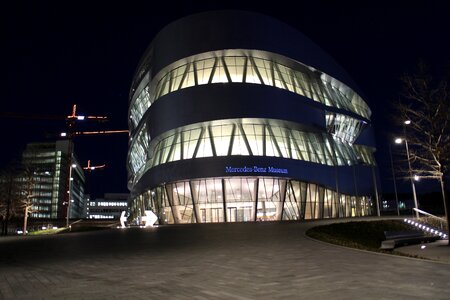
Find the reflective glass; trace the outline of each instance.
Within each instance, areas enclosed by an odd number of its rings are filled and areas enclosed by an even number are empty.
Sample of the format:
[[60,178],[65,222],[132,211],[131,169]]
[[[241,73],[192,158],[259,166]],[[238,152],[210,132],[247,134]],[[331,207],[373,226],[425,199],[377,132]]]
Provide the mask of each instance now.
[[143,214],[144,210],[151,209],[157,214],[160,224],[185,223],[237,222],[279,220],[303,220],[328,218],[365,216],[371,214],[369,198],[365,196],[351,196],[342,194],[338,197],[336,192],[330,189],[310,183],[274,178],[233,177],[235,178],[211,178],[172,183],[166,185],[145,193],[134,198],[130,205],[133,216]]
[[325,74],[318,75],[314,72],[301,67],[302,71],[293,69],[272,60],[249,56],[222,56],[203,59],[187,63],[171,70],[169,66],[165,69],[169,69],[154,86],[150,84],[144,88],[138,97],[132,102],[130,112],[130,125],[135,128],[145,112],[155,100],[171,92],[196,85],[201,85],[219,83],[238,82],[254,84],[262,84],[287,90],[301,95],[329,106],[333,106],[351,111],[366,118],[370,118],[371,111],[361,97],[345,85]]

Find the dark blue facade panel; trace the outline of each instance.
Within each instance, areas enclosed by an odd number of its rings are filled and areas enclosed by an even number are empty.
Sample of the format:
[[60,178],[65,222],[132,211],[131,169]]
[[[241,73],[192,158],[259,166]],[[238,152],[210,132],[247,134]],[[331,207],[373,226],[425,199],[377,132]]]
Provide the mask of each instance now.
[[354,144],[367,146],[375,148],[375,143],[374,130],[372,125],[367,126],[369,127],[364,128],[364,129],[360,134],[356,140]]
[[156,74],[164,67],[178,60],[200,53],[217,50],[230,49],[247,49],[262,50],[280,54],[286,56],[322,71],[343,82],[363,96],[361,92],[345,70],[332,58],[307,37],[288,25],[273,18],[261,14],[242,11],[228,11],[224,10],[195,14],[176,21],[163,28],[154,40],[149,50],[152,56],[152,74]]
[[147,121],[147,128],[152,139],[169,130],[190,124],[208,121],[241,118],[259,118],[284,120],[298,123],[305,127],[325,131],[325,112],[322,105],[306,98],[286,91],[268,86],[241,84],[219,84],[187,88],[164,96],[152,105],[144,117]]
[[199,178],[219,177],[248,176],[280,177],[318,184],[347,195],[369,195],[373,193],[373,166],[365,166],[361,165],[350,167],[337,167],[302,161],[295,161],[287,159],[274,157],[245,156],[232,156],[230,157],[215,157],[196,159],[178,161],[164,164],[150,169],[139,181],[135,187],[134,192],[138,194],[150,188],[154,188],[162,184],[178,181],[189,180]]

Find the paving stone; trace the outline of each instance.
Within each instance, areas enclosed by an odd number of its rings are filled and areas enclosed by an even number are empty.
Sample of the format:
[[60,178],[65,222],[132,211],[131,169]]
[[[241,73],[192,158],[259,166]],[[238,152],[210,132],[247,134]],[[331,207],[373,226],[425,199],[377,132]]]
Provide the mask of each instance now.
[[281,299],[318,298],[347,299],[351,298],[382,299],[448,299],[446,294],[450,289],[450,265],[429,261],[369,253],[321,243],[305,237],[304,232],[316,222],[286,222],[282,223],[248,223],[169,226],[147,229],[135,229],[77,233],[48,237],[0,238],[0,277],[0,294],[2,299],[114,299],[119,298],[154,299],[158,298],[183,299]]

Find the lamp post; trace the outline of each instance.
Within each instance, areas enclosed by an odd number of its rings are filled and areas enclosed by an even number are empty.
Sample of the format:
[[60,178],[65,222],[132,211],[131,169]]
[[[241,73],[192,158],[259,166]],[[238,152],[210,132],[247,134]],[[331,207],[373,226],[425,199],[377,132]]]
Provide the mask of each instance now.
[[[405,131],[405,127],[403,127],[404,133],[404,138],[396,138],[395,141],[396,144],[401,144],[404,139],[406,151],[408,164],[409,175],[413,193],[414,204],[415,208],[418,209],[418,204],[415,186],[414,181],[414,179],[418,180],[419,178],[416,174],[413,178],[412,172],[409,151],[408,142],[406,138]],[[411,124],[411,120],[408,120],[404,121],[404,124],[407,125]],[[419,218],[419,214],[417,210],[416,210],[415,211],[416,218]]]
[[73,164],[71,163],[72,159],[70,161],[71,164],[69,168],[69,178],[68,189],[67,194],[68,192],[68,198],[66,216],[66,227],[69,228],[70,212],[71,205],[72,199],[72,180],[73,182],[72,172],[73,168],[76,168],[76,164]]
[[395,173],[394,168],[393,160],[392,156],[391,143],[389,143],[389,151],[391,163],[392,174],[393,178],[394,188],[396,204],[397,211],[397,215],[400,216],[399,206],[397,190],[396,181]]

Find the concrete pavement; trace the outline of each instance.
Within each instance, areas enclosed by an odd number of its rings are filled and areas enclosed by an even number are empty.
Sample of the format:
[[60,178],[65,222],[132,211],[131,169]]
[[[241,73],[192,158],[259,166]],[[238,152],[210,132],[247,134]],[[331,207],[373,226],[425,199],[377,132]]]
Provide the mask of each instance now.
[[427,243],[415,245],[406,246],[395,249],[398,251],[407,254],[432,260],[443,262],[449,264],[450,269],[450,248],[448,245],[448,240],[439,240],[432,243]]
[[436,262],[359,251],[315,241],[306,237],[304,233],[308,228],[321,222],[285,222],[281,223],[243,223],[196,225],[162,226],[157,228],[114,230],[34,237],[0,238],[0,299],[109,299],[114,298],[163,299],[260,299],[378,299],[447,299],[450,288],[450,265]]

